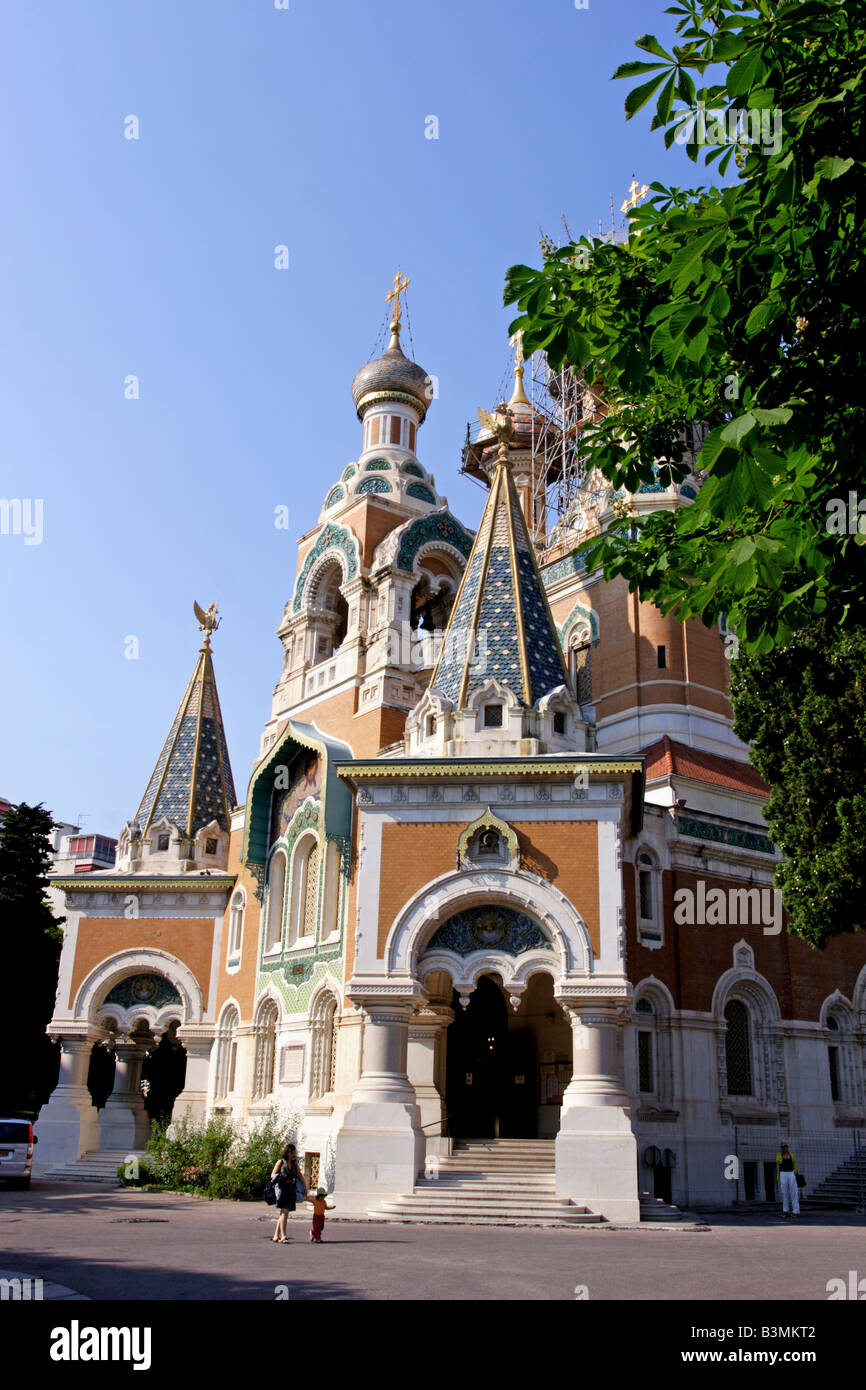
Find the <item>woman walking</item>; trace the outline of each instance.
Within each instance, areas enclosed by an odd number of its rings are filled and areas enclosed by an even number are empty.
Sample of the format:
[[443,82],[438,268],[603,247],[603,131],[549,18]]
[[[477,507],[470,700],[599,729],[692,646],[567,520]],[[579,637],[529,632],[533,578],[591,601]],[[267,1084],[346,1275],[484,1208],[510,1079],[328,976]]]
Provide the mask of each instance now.
[[797,1180],[797,1169],[796,1162],[786,1143],[782,1142],[776,1157],[777,1178],[780,1185],[782,1201],[782,1217],[799,1216],[799,1196]]
[[275,1184],[278,1217],[276,1228],[272,1240],[277,1243],[289,1243],[287,1235],[287,1221],[289,1212],[294,1212],[296,1208],[296,1184],[300,1183],[303,1193],[302,1200],[306,1199],[307,1189],[297,1161],[296,1146],[288,1143],[283,1150],[270,1175]]

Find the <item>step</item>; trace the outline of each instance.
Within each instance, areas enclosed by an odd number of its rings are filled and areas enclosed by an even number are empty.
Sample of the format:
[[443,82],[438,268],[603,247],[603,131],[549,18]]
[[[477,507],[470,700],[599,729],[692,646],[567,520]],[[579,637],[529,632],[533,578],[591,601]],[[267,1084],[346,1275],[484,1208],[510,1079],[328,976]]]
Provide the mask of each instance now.
[[141,1158],[143,1151],[121,1150],[100,1150],[89,1152],[76,1161],[58,1165],[38,1175],[43,1179],[57,1181],[118,1182],[117,1171],[119,1167],[131,1158]]
[[492,1152],[512,1152],[545,1154],[555,1152],[555,1140],[517,1140],[484,1138],[480,1139],[467,1139],[455,1138],[452,1142],[454,1150],[475,1150],[482,1149]]
[[433,1191],[437,1188],[457,1188],[463,1190],[496,1190],[506,1192],[512,1192],[516,1190],[544,1193],[555,1189],[555,1179],[553,1175],[536,1178],[526,1178],[521,1175],[520,1180],[510,1181],[488,1175],[480,1175],[476,1177],[450,1174],[441,1174],[437,1177],[428,1176],[417,1181]]
[[555,1164],[555,1157],[552,1153],[550,1156],[491,1153],[481,1150],[459,1151],[439,1156],[441,1162],[489,1166],[494,1165],[514,1167],[528,1166],[542,1169],[553,1168]]
[[416,1190],[410,1194],[400,1194],[388,1200],[398,1201],[402,1203],[433,1205],[439,1204],[451,1206],[489,1208],[496,1207],[522,1209],[545,1210],[552,1207],[569,1207],[575,1205],[569,1199],[552,1196],[523,1198],[518,1196],[507,1197],[500,1194],[479,1195],[468,1193],[453,1192],[434,1194]]
[[554,1166],[526,1165],[493,1163],[483,1164],[476,1162],[462,1164],[448,1161],[440,1161],[438,1165],[438,1171],[463,1174],[496,1174],[504,1177],[508,1176],[525,1174],[530,1177],[541,1178],[552,1175],[555,1171]]
[[530,1227],[549,1226],[579,1226],[604,1224],[601,1215],[576,1208],[570,1210],[533,1213],[500,1210],[487,1213],[471,1212],[434,1206],[423,1206],[408,1208],[390,1203],[384,1203],[378,1208],[369,1210],[368,1214],[378,1220],[391,1221],[483,1225],[509,1225]]
[[442,1224],[484,1226],[497,1226],[531,1228],[569,1228],[595,1226],[603,1223],[601,1217],[593,1214],[578,1217],[548,1219],[511,1216],[498,1216],[419,1214],[394,1213],[376,1209],[369,1209],[368,1215],[381,1223],[424,1224]]

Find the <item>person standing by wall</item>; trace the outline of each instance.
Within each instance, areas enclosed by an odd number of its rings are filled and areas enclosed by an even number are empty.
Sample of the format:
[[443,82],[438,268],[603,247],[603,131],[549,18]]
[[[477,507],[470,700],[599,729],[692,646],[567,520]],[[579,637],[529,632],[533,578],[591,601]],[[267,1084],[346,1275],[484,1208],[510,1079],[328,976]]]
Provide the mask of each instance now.
[[796,1162],[786,1143],[782,1142],[776,1157],[776,1173],[780,1186],[782,1202],[782,1217],[799,1216],[799,1196],[797,1180],[797,1169]]

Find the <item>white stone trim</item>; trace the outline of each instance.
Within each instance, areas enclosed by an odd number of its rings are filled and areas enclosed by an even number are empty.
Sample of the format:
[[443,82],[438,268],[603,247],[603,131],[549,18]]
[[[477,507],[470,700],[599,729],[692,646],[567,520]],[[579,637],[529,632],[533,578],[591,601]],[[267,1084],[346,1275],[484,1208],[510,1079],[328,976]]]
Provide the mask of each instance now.
[[[194,974],[182,961],[167,952],[153,948],[141,948],[124,951],[107,958],[94,968],[79,987],[73,1010],[76,1018],[97,1022],[96,1014],[101,1008],[104,997],[114,985],[131,974],[151,972],[163,975],[174,985],[181,997],[184,1013],[182,1023],[198,1023],[203,1020],[204,1012],[202,993]],[[136,1006],[136,1015],[148,1017],[158,1012],[147,1006]],[[164,1006],[158,1014],[165,1012],[171,1006]]]
[[[454,872],[443,875],[427,884],[403,908],[390,928],[385,947],[384,962],[378,963],[378,973],[388,976],[416,976],[423,947],[441,923],[462,908],[494,900],[530,914],[547,930],[558,950],[561,981],[586,978],[593,973],[593,955],[589,932],[576,907],[553,885],[528,872],[489,869],[472,872]],[[371,973],[368,965],[364,974]]]

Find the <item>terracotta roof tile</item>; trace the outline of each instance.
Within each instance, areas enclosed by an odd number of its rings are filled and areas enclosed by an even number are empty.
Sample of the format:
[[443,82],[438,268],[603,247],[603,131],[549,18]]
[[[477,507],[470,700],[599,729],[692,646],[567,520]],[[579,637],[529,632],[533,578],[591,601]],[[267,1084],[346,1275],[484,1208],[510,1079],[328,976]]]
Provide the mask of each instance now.
[[770,789],[753,766],[728,757],[696,749],[664,737],[641,751],[647,759],[646,776],[648,783],[668,775],[674,774],[710,784],[748,793],[767,796]]

